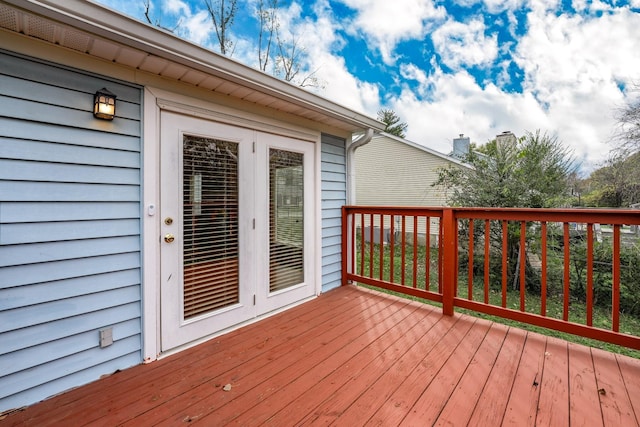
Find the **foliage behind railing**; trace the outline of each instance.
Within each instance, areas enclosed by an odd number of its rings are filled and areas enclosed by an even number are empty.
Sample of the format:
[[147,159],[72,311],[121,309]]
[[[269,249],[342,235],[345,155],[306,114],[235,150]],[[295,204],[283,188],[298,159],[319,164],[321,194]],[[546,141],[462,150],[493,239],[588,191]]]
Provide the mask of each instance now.
[[459,208],[374,207],[343,207],[343,284],[354,281],[442,303],[443,314],[452,315],[455,306],[633,348],[640,349],[640,337],[625,330],[625,322],[640,322],[640,210]]

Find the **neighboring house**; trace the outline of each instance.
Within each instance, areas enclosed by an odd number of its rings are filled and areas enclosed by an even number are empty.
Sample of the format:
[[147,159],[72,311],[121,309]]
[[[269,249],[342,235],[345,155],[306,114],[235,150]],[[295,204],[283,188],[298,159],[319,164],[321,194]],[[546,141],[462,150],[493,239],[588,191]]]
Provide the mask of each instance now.
[[[381,133],[374,136],[370,142],[355,151],[356,191],[355,203],[359,205],[378,206],[447,206],[447,195],[444,188],[439,186],[431,186],[438,180],[438,170],[450,167],[468,167],[457,156],[461,156],[469,150],[469,138],[462,135],[454,140],[454,154],[446,155],[411,141],[386,133]],[[430,234],[435,237],[439,229],[435,226],[430,228]],[[424,233],[426,226],[420,225],[419,233]],[[431,225],[438,225],[433,220]]]
[[[0,0],[0,411],[27,405],[111,373],[158,358],[313,297],[340,284],[341,207],[348,198],[347,165],[353,132],[369,135],[384,128],[382,123],[152,27],[90,2],[78,0]],[[104,88],[117,96],[113,120],[93,117],[94,94]]]

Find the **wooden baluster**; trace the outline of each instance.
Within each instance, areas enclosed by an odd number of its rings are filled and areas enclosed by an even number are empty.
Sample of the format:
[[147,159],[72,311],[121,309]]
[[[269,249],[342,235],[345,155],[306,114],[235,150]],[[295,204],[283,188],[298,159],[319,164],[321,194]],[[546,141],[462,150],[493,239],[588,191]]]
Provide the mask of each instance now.
[[546,221],[541,223],[541,310],[540,314],[543,316],[546,316],[547,290],[547,225]]
[[412,269],[413,273],[412,276],[413,284],[413,288],[417,288],[417,273],[418,267],[417,269],[418,241],[418,216],[414,214],[413,219],[413,262]]
[[620,290],[620,225],[616,223],[613,227],[613,256],[612,287],[613,285],[612,294],[612,330],[615,332],[619,332]]
[[568,321],[569,311],[569,304],[570,282],[570,244],[569,225],[566,221],[563,225],[564,231],[564,261],[563,265],[564,271],[564,279],[563,283],[564,287],[563,294],[563,320]]
[[490,220],[485,220],[484,243],[484,281],[484,303],[487,304],[489,303],[489,299],[490,261]]
[[508,245],[508,221],[503,219],[502,224],[502,297],[501,306],[504,308],[507,304],[507,283],[508,255],[507,251]]
[[526,225],[526,221],[521,221],[520,234],[520,275],[520,311],[526,311],[525,301],[526,287]]
[[469,235],[468,263],[468,299],[473,301],[473,270],[474,248],[474,220],[469,218],[469,229],[468,231]]

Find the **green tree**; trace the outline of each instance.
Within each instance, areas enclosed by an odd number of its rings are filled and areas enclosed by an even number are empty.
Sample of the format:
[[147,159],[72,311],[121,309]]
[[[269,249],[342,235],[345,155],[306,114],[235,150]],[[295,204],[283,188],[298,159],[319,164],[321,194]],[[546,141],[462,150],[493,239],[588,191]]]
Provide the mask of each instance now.
[[598,169],[592,173],[590,179],[591,187],[591,191],[588,197],[590,204],[600,207],[627,207],[631,204],[640,202],[640,152],[627,156],[619,151],[614,151],[607,160],[602,168]]
[[449,203],[454,206],[507,207],[528,207],[532,208],[553,207],[562,205],[568,189],[568,180],[575,169],[575,161],[570,153],[557,138],[538,131],[529,133],[517,140],[500,143],[495,139],[468,154],[463,160],[472,168],[449,168],[440,170],[438,179],[434,185],[444,186],[447,190]]
[[[575,162],[570,152],[554,137],[536,131],[517,139],[493,140],[469,153],[464,160],[471,168],[458,168],[451,167],[439,170],[439,177],[433,185],[443,186],[447,191],[449,205],[453,206],[476,207],[508,207],[541,208],[562,206],[569,192],[568,184],[570,176],[575,170]],[[517,280],[519,252],[527,248],[520,248],[520,237],[519,224],[509,223],[507,250],[509,262],[508,275]],[[503,251],[502,238],[499,223],[492,227],[491,244],[495,251]],[[460,244],[464,245],[469,232],[463,222]]]
[[400,117],[393,110],[389,109],[382,109],[377,112],[377,119],[382,122],[386,124],[385,132],[399,137],[404,138],[406,129],[408,125],[404,122],[400,122]]

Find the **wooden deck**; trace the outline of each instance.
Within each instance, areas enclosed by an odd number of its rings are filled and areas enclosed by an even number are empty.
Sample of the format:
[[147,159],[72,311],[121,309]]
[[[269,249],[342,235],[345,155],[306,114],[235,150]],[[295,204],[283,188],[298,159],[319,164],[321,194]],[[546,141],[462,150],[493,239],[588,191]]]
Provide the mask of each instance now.
[[0,425],[132,425],[181,425],[196,422],[209,426],[238,425],[324,425],[351,426],[355,425],[406,426],[446,425],[637,426],[640,421],[640,360],[620,356],[463,315],[443,316],[438,308],[351,286],[328,292],[313,301],[156,362],[123,371],[7,416]]

